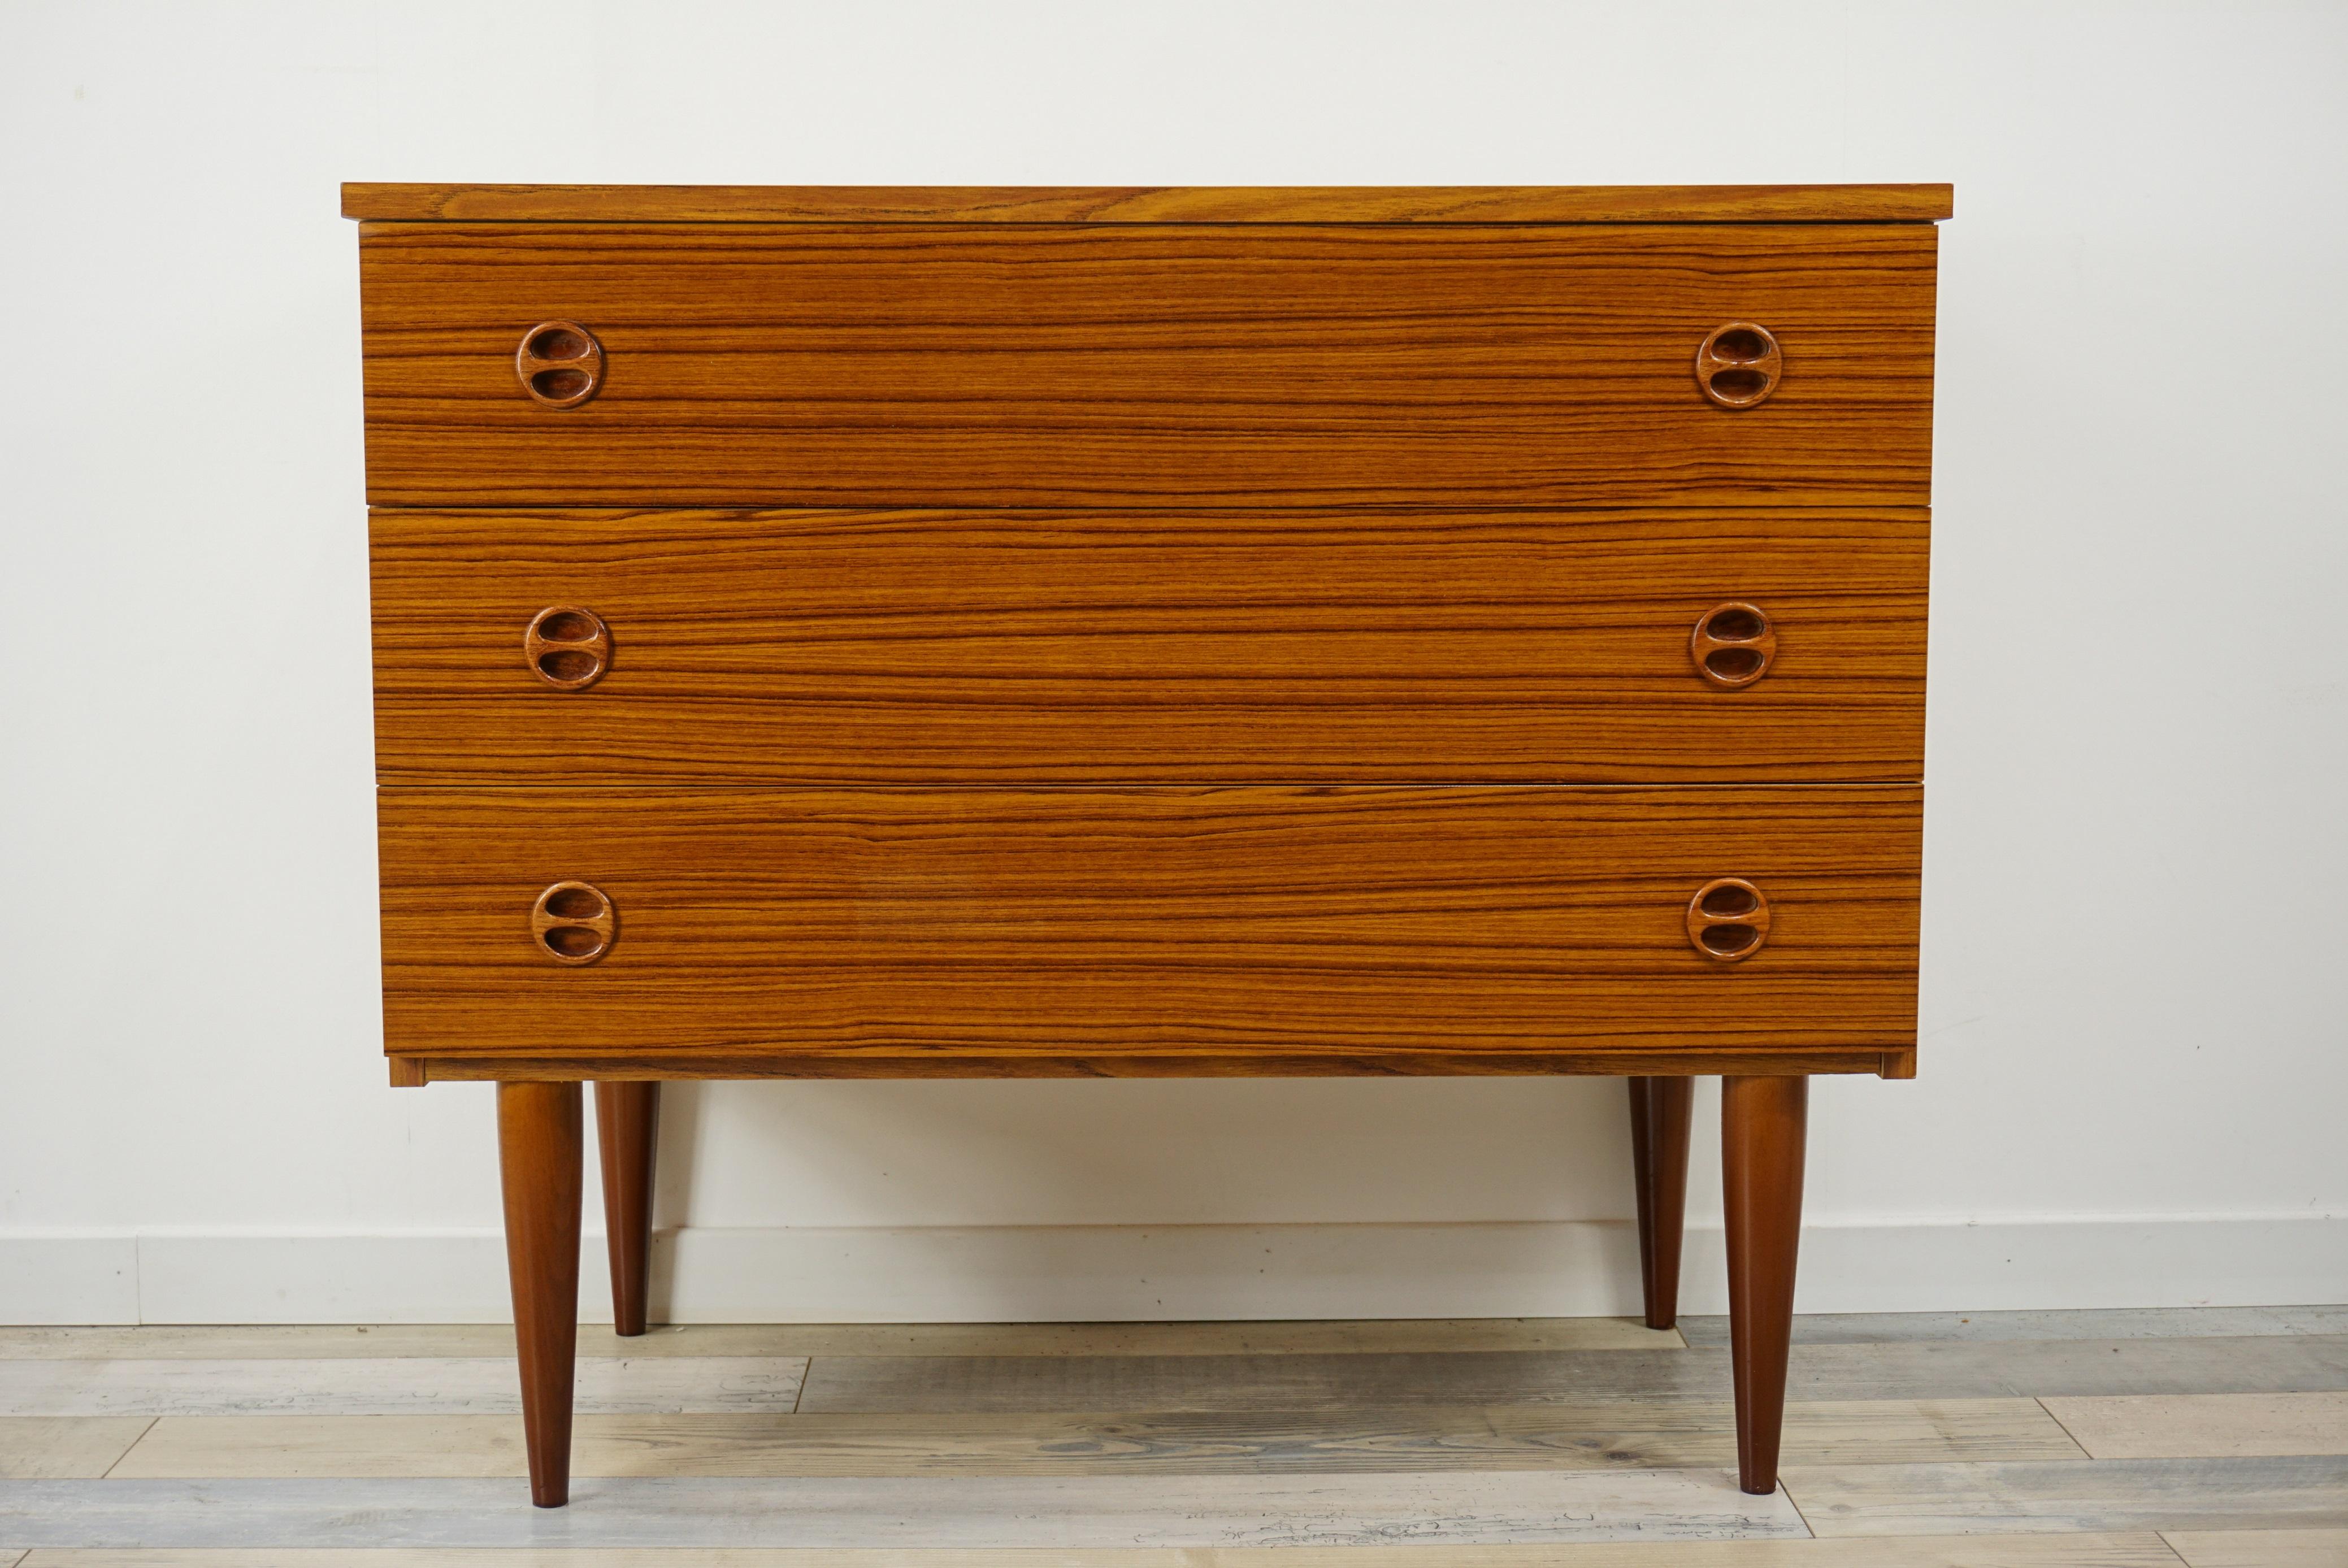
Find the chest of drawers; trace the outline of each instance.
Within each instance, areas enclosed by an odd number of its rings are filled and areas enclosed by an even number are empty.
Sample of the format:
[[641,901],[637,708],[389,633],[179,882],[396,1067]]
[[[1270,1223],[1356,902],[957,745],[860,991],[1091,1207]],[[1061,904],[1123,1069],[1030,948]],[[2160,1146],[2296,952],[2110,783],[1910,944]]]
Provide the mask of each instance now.
[[1648,1321],[1673,1317],[1694,1074],[1721,1073],[1741,1483],[1773,1490],[1792,1305],[1807,1074],[1914,1074],[1935,234],[1948,187],[1375,190],[924,190],[348,186],[344,211],[361,223],[386,1039],[394,1083],[495,1078],[534,1501],[566,1497],[586,1081],[596,1084],[619,1327],[641,1333],[658,1081],[747,1077],[1601,1073],[1629,1078]]

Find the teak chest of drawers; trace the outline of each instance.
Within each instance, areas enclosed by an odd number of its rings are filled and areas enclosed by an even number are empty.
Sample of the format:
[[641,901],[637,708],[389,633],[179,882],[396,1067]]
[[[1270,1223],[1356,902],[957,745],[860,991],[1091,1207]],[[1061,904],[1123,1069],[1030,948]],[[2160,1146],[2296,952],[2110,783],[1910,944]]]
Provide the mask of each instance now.
[[533,1500],[566,1498],[586,1079],[596,1082],[620,1332],[641,1332],[658,1079],[732,1077],[1596,1073],[1629,1077],[1648,1321],[1674,1315],[1693,1074],[1721,1073],[1741,1481],[1773,1490],[1790,1327],[1807,1074],[1914,1074],[1936,221],[1951,211],[1947,186],[1386,190],[932,190],[349,185],[344,211],[361,221],[386,1044],[395,1083],[495,1078]]

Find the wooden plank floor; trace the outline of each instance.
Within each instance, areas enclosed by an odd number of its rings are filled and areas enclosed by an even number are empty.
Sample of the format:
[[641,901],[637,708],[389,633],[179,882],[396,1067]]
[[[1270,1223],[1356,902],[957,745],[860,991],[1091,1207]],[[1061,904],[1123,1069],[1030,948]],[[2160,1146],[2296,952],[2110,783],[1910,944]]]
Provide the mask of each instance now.
[[527,1506],[509,1329],[485,1326],[0,1329],[0,1568],[2348,1568],[2348,1309],[2305,1307],[2142,1313],[1930,1315],[1804,1319],[1797,1331],[1781,1492],[1757,1500],[1736,1491],[1725,1354],[1712,1319],[1661,1335],[1621,1320],[1153,1325],[714,1326],[661,1330],[633,1342],[583,1329],[572,1507],[550,1512]]

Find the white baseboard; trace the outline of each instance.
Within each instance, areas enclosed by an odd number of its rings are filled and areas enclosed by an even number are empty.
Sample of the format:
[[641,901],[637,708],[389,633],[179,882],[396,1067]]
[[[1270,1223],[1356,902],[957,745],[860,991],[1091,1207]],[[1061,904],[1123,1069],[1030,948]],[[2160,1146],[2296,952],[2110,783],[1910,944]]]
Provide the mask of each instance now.
[[[1618,1315],[1638,1308],[1635,1239],[1626,1223],[1569,1222],[681,1230],[656,1238],[654,1292],[660,1316],[674,1322],[1040,1321]],[[2348,1302],[2348,1218],[2111,1220],[1812,1226],[1804,1233],[1799,1308],[1807,1313],[2280,1305]],[[0,1323],[496,1322],[509,1316],[502,1244],[494,1232],[386,1234],[0,1235]],[[1682,1308],[1695,1315],[1725,1311],[1723,1238],[1717,1228],[1689,1231]],[[608,1322],[599,1236],[582,1245],[582,1317]]]
[[802,1321],[1116,1321],[1615,1315],[1629,1311],[1637,1293],[1636,1236],[1627,1223],[1571,1223],[1193,1225],[1165,1227],[1034,1227],[779,1231],[687,1229],[663,1239],[672,1315],[735,1321],[762,1303],[788,1303],[783,1316]]
[[35,1234],[0,1237],[0,1324],[134,1324],[139,1322],[138,1242],[129,1235]]
[[[140,1237],[139,1276],[140,1321],[154,1323],[358,1323],[505,1322],[511,1315],[502,1234],[490,1232],[375,1235],[170,1235]],[[605,1251],[601,1235],[582,1242],[582,1284],[600,1278]],[[580,1305],[590,1321],[610,1322],[608,1300],[582,1288]]]

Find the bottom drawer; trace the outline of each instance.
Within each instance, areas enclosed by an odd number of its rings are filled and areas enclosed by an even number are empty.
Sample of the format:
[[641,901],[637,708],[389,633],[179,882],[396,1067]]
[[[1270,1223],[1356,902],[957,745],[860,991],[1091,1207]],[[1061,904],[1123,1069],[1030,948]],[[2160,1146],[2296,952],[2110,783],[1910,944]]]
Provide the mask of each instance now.
[[[1816,786],[477,791],[387,789],[379,794],[386,1047],[438,1078],[536,1067],[562,1074],[801,1075],[1732,1070],[1758,1052],[1781,1070],[1905,1070],[1914,1038],[1921,794],[1920,786]],[[1741,892],[1723,889],[1707,921],[1690,915],[1693,895],[1723,877],[1749,881],[1766,903],[1740,916]],[[1704,924],[1718,948],[1761,944],[1732,962],[1698,948]]]

